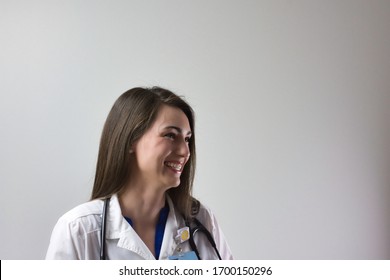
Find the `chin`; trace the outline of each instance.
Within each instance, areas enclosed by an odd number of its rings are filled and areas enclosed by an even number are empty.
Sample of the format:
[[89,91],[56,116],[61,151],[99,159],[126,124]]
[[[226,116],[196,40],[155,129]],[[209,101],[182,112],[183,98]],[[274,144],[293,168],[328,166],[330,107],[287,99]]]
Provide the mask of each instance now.
[[181,180],[177,181],[166,184],[167,188],[167,189],[174,188],[178,187],[180,185],[180,181]]

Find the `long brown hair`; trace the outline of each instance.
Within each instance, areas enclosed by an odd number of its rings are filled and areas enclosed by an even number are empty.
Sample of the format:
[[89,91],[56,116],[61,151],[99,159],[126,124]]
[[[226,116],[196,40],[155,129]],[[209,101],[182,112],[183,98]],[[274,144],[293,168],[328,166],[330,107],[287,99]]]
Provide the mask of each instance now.
[[103,130],[100,143],[94,184],[92,192],[91,199],[103,198],[111,196],[116,193],[120,193],[124,188],[130,177],[129,170],[130,166],[129,163],[131,146],[144,134],[153,123],[157,115],[158,111],[163,104],[175,107],[181,109],[187,117],[191,128],[192,134],[189,144],[190,154],[190,158],[185,166],[181,176],[180,185],[167,191],[173,202],[180,212],[186,217],[191,217],[191,206],[194,200],[192,197],[192,187],[194,179],[196,162],[195,139],[194,114],[192,108],[181,98],[169,90],[160,87],[146,88],[137,87],[129,90],[124,93],[117,99],[107,117]]

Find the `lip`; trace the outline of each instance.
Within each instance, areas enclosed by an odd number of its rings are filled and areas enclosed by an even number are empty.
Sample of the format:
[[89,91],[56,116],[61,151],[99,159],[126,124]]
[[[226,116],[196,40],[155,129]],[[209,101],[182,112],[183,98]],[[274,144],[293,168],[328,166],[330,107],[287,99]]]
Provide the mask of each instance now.
[[[164,160],[164,166],[168,168],[172,171],[177,174],[181,174],[184,168],[185,164],[185,162],[183,161],[170,160],[166,160],[165,162]],[[182,165],[181,166],[180,170],[178,170],[172,167],[167,165],[166,163],[178,164]]]

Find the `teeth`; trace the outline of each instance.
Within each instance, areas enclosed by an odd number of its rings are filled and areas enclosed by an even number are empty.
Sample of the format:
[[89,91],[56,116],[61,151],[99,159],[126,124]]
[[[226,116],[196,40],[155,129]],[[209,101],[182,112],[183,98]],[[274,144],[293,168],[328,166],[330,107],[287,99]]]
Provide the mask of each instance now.
[[182,164],[179,164],[170,162],[166,162],[165,164],[170,167],[176,169],[174,170],[180,171],[182,167]]

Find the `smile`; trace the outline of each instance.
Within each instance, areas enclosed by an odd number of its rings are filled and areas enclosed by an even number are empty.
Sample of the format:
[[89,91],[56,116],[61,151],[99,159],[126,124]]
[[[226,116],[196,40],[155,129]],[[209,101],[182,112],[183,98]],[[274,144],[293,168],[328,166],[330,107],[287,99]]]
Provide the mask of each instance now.
[[171,168],[172,168],[177,171],[181,171],[183,167],[183,164],[179,163],[169,162],[164,162],[165,165]]

